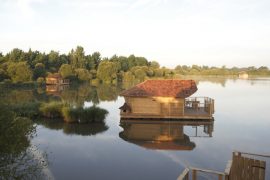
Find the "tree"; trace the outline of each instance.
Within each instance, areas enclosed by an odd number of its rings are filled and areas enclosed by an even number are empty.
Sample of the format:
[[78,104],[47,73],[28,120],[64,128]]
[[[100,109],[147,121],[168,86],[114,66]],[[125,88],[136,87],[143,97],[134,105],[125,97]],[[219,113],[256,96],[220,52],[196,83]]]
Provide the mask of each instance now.
[[163,77],[164,73],[162,69],[154,69],[154,76],[157,77]]
[[9,75],[13,82],[27,82],[32,80],[32,72],[31,70],[27,64],[27,62],[23,61],[21,62],[15,63],[11,62],[8,66],[7,73],[8,71],[8,75]]
[[146,58],[142,57],[136,57],[135,59],[137,67],[138,66],[147,66],[148,64],[148,62]]
[[156,61],[151,61],[150,63],[150,67],[155,68],[159,68],[160,66],[158,62]]
[[65,78],[69,77],[74,76],[74,75],[71,65],[68,64],[64,64],[60,67],[59,72],[63,78]]
[[142,79],[143,81],[146,75],[146,72],[142,69],[137,69],[137,71],[136,69],[134,73],[136,78],[142,81]]
[[69,55],[70,57],[70,65],[71,65],[73,69],[81,68],[85,68],[86,66],[86,62],[85,53],[83,47],[79,46],[78,45],[75,51],[72,49]]
[[82,81],[85,81],[90,80],[90,76],[91,78],[89,71],[85,69],[81,68],[77,69],[76,68],[75,72],[77,76],[78,79]]
[[11,52],[7,54],[9,62],[10,61],[16,61],[16,62],[25,60],[25,53],[21,50],[17,48],[14,48]]
[[103,61],[99,64],[97,72],[97,78],[101,80],[106,83],[110,83],[115,79],[117,78],[117,63],[112,62],[108,61]]
[[92,57],[92,58],[94,65],[94,69],[97,69],[101,61],[101,54],[98,52],[94,52],[91,57]]
[[46,72],[44,64],[40,63],[37,63],[35,66],[34,70],[33,71],[33,79],[35,80],[40,77],[45,77],[46,76]]

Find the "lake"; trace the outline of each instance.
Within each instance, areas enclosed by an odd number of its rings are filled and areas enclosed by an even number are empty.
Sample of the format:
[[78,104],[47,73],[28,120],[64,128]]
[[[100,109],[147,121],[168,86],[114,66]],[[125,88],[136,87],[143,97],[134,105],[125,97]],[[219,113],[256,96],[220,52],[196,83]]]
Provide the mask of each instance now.
[[[45,179],[176,179],[186,166],[191,166],[215,170],[224,171],[228,160],[232,159],[232,150],[264,154],[270,154],[270,144],[268,139],[270,135],[270,121],[269,117],[270,97],[270,78],[259,78],[246,80],[238,79],[214,78],[196,78],[198,90],[193,96],[205,96],[215,99],[214,124],[183,124],[179,123],[151,124],[139,124],[120,125],[120,114],[119,107],[123,105],[125,99],[117,95],[123,90],[132,85],[127,85],[119,87],[114,87],[103,85],[94,88],[88,85],[82,85],[78,87],[69,87],[59,92],[46,93],[44,89],[37,89],[7,90],[2,93],[2,100],[12,103],[17,103],[33,101],[64,101],[71,104],[89,107],[93,105],[106,109],[109,113],[105,120],[106,124],[68,124],[56,119],[35,119],[36,130],[35,134],[31,139],[30,146],[35,147],[34,158],[43,160],[46,164],[42,170]],[[183,138],[180,142],[172,144],[150,141],[146,143],[132,140],[129,135],[142,137],[147,136],[147,129],[159,130],[166,134],[173,132]],[[201,175],[200,179],[214,178],[214,176]],[[267,168],[266,175],[266,179],[270,179],[270,173]],[[268,168],[270,166],[270,159],[266,159]]]

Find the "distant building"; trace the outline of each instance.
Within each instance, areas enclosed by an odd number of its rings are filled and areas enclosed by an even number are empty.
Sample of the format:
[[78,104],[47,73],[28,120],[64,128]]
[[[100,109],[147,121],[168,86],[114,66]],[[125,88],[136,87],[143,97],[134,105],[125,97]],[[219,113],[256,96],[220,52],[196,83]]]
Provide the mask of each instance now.
[[248,79],[248,73],[246,71],[242,71],[238,73],[238,77],[241,79]]
[[46,77],[46,85],[64,85],[69,84],[69,79],[66,79],[62,78],[62,76],[58,73],[53,73],[55,74],[51,74]]
[[124,105],[120,107],[121,113],[120,111],[121,118],[157,118],[161,119],[165,118],[174,119],[213,119],[214,107],[214,100],[210,98],[205,97],[201,98],[188,98],[197,91],[197,87],[195,81],[191,80],[180,80],[170,79],[168,80],[148,80],[122,92],[120,95],[124,96],[125,100]]

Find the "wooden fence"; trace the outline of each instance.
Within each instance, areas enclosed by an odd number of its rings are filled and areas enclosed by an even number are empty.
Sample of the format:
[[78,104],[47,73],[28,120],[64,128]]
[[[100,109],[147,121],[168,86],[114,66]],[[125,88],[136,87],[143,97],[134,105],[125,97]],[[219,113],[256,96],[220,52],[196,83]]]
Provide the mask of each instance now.
[[[176,180],[197,180],[198,176],[198,172],[199,172],[216,175],[217,179],[220,180],[265,180],[266,162],[262,160],[255,159],[250,157],[253,156],[266,158],[270,158],[270,156],[268,155],[256,154],[252,153],[240,152],[234,151],[236,152],[233,152],[232,160],[228,161],[226,168],[224,172],[222,172],[211,170],[192,167],[186,168],[185,169]],[[190,179],[190,175],[191,175],[191,179]]]

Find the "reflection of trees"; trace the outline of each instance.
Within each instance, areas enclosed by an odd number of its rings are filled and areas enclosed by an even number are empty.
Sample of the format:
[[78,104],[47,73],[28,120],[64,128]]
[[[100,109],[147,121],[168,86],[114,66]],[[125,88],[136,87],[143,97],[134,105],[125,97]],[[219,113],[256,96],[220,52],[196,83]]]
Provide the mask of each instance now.
[[119,88],[116,87],[118,86],[113,86],[109,84],[102,84],[97,87],[97,92],[99,99],[99,100],[104,101],[113,101],[117,99],[119,92]]
[[62,131],[66,134],[73,135],[77,135],[88,136],[95,135],[99,133],[106,132],[104,131],[108,130],[108,126],[104,123],[96,123],[82,124],[76,123],[68,124],[70,123],[65,123],[60,119],[52,119],[54,120],[46,119],[41,119],[37,121],[36,122],[36,123],[50,129],[57,130],[64,130]]
[[[42,170],[45,165],[45,162],[41,162],[39,157],[42,157],[37,155],[37,149],[30,145],[30,140],[35,133],[35,128],[33,125],[31,120],[27,118],[18,117],[17,118],[13,112],[9,111],[7,107],[3,105],[0,105],[0,158],[0,179],[30,179],[37,178],[37,179],[42,177]],[[43,155],[42,160],[44,161]]]
[[200,82],[210,82],[215,84],[219,84],[223,87],[227,86],[226,85],[226,81],[229,79],[225,77],[205,76],[182,76],[183,79],[191,79],[195,80],[195,81],[198,86]]

